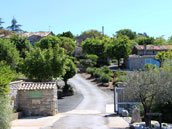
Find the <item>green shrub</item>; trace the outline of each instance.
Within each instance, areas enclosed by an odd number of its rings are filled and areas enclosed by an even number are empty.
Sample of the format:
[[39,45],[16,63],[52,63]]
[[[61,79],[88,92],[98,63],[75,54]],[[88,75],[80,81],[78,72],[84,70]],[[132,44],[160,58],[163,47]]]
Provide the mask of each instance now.
[[89,75],[90,73],[92,77],[93,75],[94,71],[95,73],[96,68],[92,67],[94,68],[88,67],[86,71]]
[[156,68],[158,66],[151,64],[148,64],[144,65],[144,70],[146,71],[150,71]]
[[6,66],[8,65],[4,62],[0,62],[0,129],[9,129],[10,116],[11,112],[10,107],[9,100],[8,96],[9,88],[8,86],[11,81],[12,81],[17,77],[15,71],[11,70],[10,66]]
[[98,68],[94,71],[93,75],[95,78],[99,78],[101,75],[102,74],[103,74],[102,70]]
[[164,122],[168,123],[172,122],[172,109],[171,111],[172,107],[172,102],[165,103],[161,102],[156,102],[159,100],[156,100],[153,105],[152,110],[152,112],[156,113],[159,112],[157,113],[162,113],[162,122]]
[[11,66],[9,66],[4,62],[0,62],[0,94],[7,94],[9,91],[9,86],[8,88],[9,83],[18,77],[13,69],[12,71],[10,67]]
[[109,76],[112,78],[114,77],[114,73],[113,72],[109,72],[108,75]]
[[117,86],[118,82],[123,82],[125,79],[125,75],[127,75],[127,72],[126,72],[120,70],[116,71],[115,75],[116,73],[116,77],[115,86]]
[[101,68],[102,71],[107,74],[111,72],[112,72],[110,68],[107,66],[105,66]]
[[4,95],[0,95],[0,129],[10,129],[10,125],[11,111],[12,113],[9,102],[9,98],[8,97]]
[[93,66],[95,66],[97,64],[98,56],[96,55],[87,55],[87,58],[92,61]]
[[88,67],[92,67],[93,65],[92,61],[89,59],[80,59],[80,63],[82,67],[87,68]]
[[102,75],[101,73],[100,80],[103,84],[104,83],[109,83],[107,82],[112,81],[112,78],[106,74],[103,73]]

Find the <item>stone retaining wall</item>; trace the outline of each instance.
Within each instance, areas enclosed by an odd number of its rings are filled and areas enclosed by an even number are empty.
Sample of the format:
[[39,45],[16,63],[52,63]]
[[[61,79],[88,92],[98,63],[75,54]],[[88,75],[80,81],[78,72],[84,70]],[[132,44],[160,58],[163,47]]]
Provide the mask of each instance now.
[[36,90],[39,91],[41,94],[42,92],[42,97],[38,98],[31,98],[30,93],[35,91],[31,90],[27,91],[23,90],[19,90],[19,108],[24,114],[24,115],[28,116],[33,115],[53,115],[57,114],[58,111],[57,106],[57,89],[52,89],[48,90]]

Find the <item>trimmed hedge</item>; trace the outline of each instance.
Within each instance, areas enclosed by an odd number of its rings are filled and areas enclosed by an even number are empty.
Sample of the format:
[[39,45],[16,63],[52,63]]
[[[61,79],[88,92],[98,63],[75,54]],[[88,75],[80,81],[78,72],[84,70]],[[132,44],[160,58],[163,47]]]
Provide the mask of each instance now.
[[90,73],[92,77],[93,75],[94,71],[95,73],[96,68],[92,67],[94,68],[88,67],[86,71],[89,75]]
[[110,80],[111,82],[114,75],[112,71],[110,70],[108,66],[105,66],[101,68],[97,68],[93,67],[94,68],[88,67],[86,71],[86,72],[90,74],[92,74],[90,75],[96,77],[94,78],[99,78],[102,83],[108,83]]
[[112,79],[108,74],[103,73],[100,77],[100,81],[103,83],[107,83],[113,80]]

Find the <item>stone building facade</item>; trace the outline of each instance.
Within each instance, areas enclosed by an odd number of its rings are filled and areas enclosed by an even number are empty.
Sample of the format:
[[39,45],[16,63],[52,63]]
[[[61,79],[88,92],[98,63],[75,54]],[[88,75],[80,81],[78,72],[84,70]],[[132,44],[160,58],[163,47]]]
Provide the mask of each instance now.
[[125,61],[125,65],[127,69],[132,70],[134,70],[143,69],[146,64],[150,64],[157,65],[159,68],[160,66],[160,62],[156,60],[155,59],[155,55],[142,55],[144,56],[136,55],[130,55]]
[[128,70],[132,70],[143,69],[146,63],[147,64],[157,65],[155,66],[160,67],[160,62],[156,60],[155,59],[155,55],[159,52],[165,51],[172,50],[172,45],[149,45],[143,44],[145,45],[135,45],[132,52],[132,55],[129,55],[127,59],[124,60],[126,68],[130,69]]

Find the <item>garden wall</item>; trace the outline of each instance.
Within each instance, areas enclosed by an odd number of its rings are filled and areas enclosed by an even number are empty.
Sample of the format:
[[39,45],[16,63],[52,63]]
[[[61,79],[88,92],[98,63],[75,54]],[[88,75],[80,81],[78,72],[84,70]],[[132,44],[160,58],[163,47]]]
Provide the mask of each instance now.
[[16,110],[22,111],[25,116],[36,115],[41,115],[39,116],[48,115],[53,115],[57,114],[58,110],[57,103],[57,87],[55,82],[41,83],[25,82],[21,81],[18,81],[10,83],[9,88],[10,86],[11,92],[10,90],[11,104],[12,108]]
[[19,103],[19,108],[24,114],[24,115],[28,116],[33,115],[53,115],[57,114],[58,109],[57,108],[57,90],[56,83],[23,83],[21,87],[18,89]]
[[12,109],[17,110],[18,108],[18,87],[22,85],[21,84],[24,82],[22,81],[14,81],[16,82],[12,82],[9,84],[10,92],[9,94],[11,99],[10,102]]

